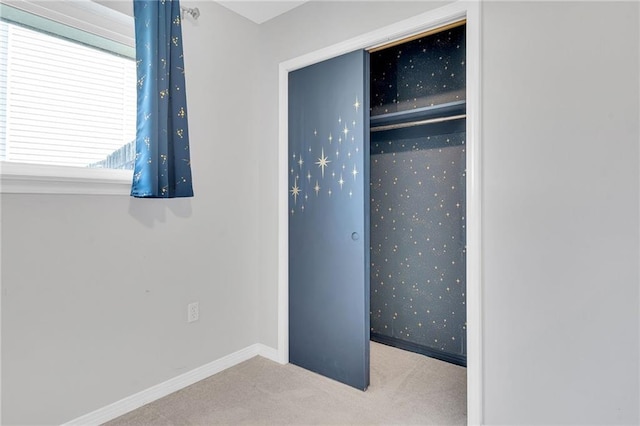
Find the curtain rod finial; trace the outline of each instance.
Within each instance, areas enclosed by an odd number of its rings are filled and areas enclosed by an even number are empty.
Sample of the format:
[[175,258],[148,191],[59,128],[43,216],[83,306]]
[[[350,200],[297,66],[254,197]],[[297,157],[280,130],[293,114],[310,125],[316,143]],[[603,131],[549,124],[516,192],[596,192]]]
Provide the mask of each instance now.
[[198,8],[192,8],[182,7],[181,5],[182,14],[182,18],[184,18],[185,13],[190,15],[195,19],[193,20],[197,20],[200,15],[200,12]]

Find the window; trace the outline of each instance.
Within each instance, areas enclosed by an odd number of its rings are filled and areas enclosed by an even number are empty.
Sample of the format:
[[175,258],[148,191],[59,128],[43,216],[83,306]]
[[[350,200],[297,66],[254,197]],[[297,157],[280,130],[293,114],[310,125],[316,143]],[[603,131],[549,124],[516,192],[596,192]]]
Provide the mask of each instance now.
[[[17,178],[47,182],[47,190],[35,192],[57,192],[55,182],[62,177],[67,188],[73,180],[101,181],[102,186],[110,180],[119,183],[130,180],[135,151],[136,113],[136,69],[133,42],[133,19],[129,16],[87,0],[78,2],[46,2],[35,5],[31,2],[13,1],[10,7],[2,3],[0,27],[0,159],[2,166],[3,192],[34,192],[6,190]],[[94,169],[120,169],[128,171],[99,170]]]

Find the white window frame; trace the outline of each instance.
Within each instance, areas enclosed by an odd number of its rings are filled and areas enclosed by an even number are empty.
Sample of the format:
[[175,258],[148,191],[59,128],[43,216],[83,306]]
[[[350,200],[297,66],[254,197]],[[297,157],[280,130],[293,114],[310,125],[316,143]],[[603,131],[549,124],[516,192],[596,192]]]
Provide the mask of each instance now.
[[[126,195],[130,193],[132,178],[132,170],[97,169],[63,166],[29,164],[0,161],[0,193],[27,194],[83,194]],[[44,18],[133,47],[135,46],[134,28],[131,2],[118,2],[108,3],[103,0],[77,0],[72,2],[20,0],[0,0],[0,7],[7,5]],[[117,6],[126,10],[115,10],[103,4]]]

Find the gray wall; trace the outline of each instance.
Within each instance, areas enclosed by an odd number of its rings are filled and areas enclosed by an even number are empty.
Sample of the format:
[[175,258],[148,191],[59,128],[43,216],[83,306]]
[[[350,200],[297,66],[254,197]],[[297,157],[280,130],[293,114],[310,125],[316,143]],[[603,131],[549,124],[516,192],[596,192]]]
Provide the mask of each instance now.
[[[482,55],[483,199],[484,337],[484,419],[491,424],[636,424],[640,422],[638,281],[639,187],[638,117],[639,8],[637,3],[526,3],[498,2],[483,4]],[[262,269],[260,337],[263,343],[273,346],[277,343],[276,322],[277,172],[271,165],[276,163],[277,125],[277,63],[335,43],[436,6],[432,3],[388,4],[378,2],[362,4],[310,3],[262,26],[263,52],[263,103],[261,156],[268,159],[260,170],[265,189],[259,197],[264,214],[260,217]]]
[[[203,14],[195,24],[185,19],[184,27],[186,68],[195,199],[141,200],[118,196],[2,195],[2,424],[60,424],[246,347],[257,342],[257,240],[258,236],[257,181],[257,156],[248,119],[254,112],[256,55],[237,53],[255,51],[257,26],[210,1],[196,3]],[[200,301],[200,321],[186,324],[187,303]]]
[[639,424],[639,316],[638,312],[639,160],[639,3],[486,3],[483,12],[483,195],[484,339],[485,411],[487,423],[518,424]]
[[[277,63],[437,7],[435,2],[310,3],[259,27],[210,2],[191,2],[203,11],[196,25],[185,24],[187,75],[196,198],[191,200],[143,201],[120,197],[2,195],[2,351],[3,423],[61,423],[257,342],[277,346]],[[638,3],[497,3],[483,5],[483,138],[484,220],[483,224],[485,420],[490,424],[591,423],[638,423],[639,331],[638,257],[639,209]],[[186,325],[186,303],[200,300],[201,322]],[[177,263],[184,267],[171,273],[165,266]]]

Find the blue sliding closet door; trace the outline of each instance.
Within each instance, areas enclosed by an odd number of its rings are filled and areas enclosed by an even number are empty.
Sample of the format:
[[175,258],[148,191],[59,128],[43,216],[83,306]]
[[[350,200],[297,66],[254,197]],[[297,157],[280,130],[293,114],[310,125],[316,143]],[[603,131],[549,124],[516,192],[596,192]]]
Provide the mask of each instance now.
[[289,73],[289,189],[289,360],[294,364],[362,390],[369,386],[369,207],[369,122],[368,53],[356,51]]

